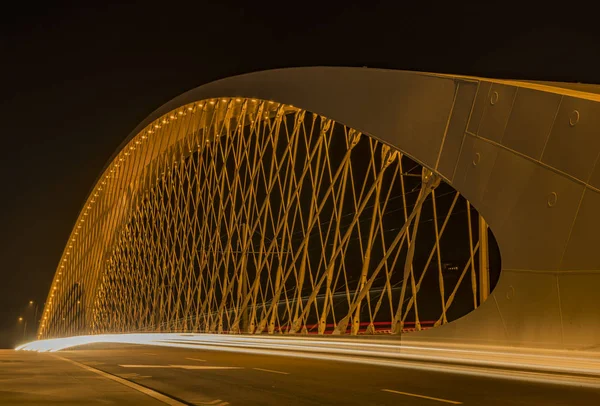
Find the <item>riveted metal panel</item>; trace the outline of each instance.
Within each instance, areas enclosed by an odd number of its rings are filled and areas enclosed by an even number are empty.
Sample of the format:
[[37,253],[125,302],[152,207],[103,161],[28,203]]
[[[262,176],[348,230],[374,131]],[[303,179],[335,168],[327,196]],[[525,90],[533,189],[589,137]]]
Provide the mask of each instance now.
[[557,94],[543,92],[536,90],[520,88],[517,93],[509,120],[508,121],[502,142],[507,147],[524,154],[532,158],[540,160],[544,146],[548,138],[561,100],[561,96]]
[[476,98],[473,107],[471,115],[469,119],[468,128],[468,132],[473,134],[477,134],[481,120],[484,109],[488,99],[488,95],[491,87],[491,82],[480,81],[477,92]]
[[477,135],[496,142],[500,142],[504,133],[517,91],[517,87],[499,84],[494,83],[491,88],[485,106],[479,130]]
[[[506,222],[511,221],[510,216],[512,211],[518,203],[521,196],[531,181],[531,177],[536,173],[538,164],[503,148],[498,148],[498,153],[486,187],[482,202],[478,208],[481,212],[486,213],[486,219],[499,244],[500,248],[511,244],[513,236],[505,232],[504,225]],[[510,183],[505,180],[510,178]]]
[[600,271],[586,273],[562,273],[558,275],[558,283],[560,294],[562,316],[564,329],[564,346],[568,348],[592,349],[598,349],[600,345],[600,325],[598,322],[598,309],[600,305],[600,300],[598,294],[600,291]]
[[557,270],[570,232],[583,191],[584,186],[566,177],[541,166],[537,165],[522,189],[510,193],[516,193],[516,203],[508,215],[508,220],[494,230],[496,234],[503,235],[502,239],[506,242],[502,249],[502,265],[504,269]]
[[501,279],[494,291],[490,295],[488,299],[475,311],[469,313],[456,321],[430,329],[420,331],[416,333],[407,334],[403,337],[402,342],[407,345],[411,340],[417,342],[421,340],[429,342],[440,341],[445,342],[455,340],[462,343],[497,343],[506,344],[508,337],[502,318],[497,306],[495,296],[497,291],[505,291],[502,287],[503,283]]
[[466,134],[460,156],[457,165],[453,183],[454,187],[458,190],[477,208],[480,206],[485,188],[490,174],[493,168],[498,150],[496,146],[476,137]]
[[449,122],[438,164],[437,171],[448,179],[452,180],[467,124],[477,89],[477,84],[473,82],[459,82],[453,108],[452,115]]
[[600,269],[600,249],[598,249],[598,244],[600,229],[600,193],[586,188],[570,237],[560,269],[568,270],[579,270]]
[[599,134],[600,122],[600,103],[564,96],[561,103],[554,125],[542,156],[543,162],[583,181],[588,181],[600,149],[600,138]]
[[524,345],[533,345],[552,346],[559,345],[562,340],[560,311],[556,275],[552,273],[543,273],[522,271],[516,272],[508,270],[502,270],[504,283],[502,288],[495,290],[497,304],[505,324],[509,341],[519,342]]
[[598,160],[597,158],[595,165],[594,170],[593,168],[592,174],[588,182],[588,184],[597,189],[600,189],[600,163],[599,165]]

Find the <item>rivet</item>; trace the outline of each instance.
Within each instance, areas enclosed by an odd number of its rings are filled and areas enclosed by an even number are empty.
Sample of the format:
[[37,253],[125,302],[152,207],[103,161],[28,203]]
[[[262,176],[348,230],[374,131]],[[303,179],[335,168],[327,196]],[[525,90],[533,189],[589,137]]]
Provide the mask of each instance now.
[[499,97],[499,95],[497,91],[494,91],[491,96],[490,99],[490,103],[491,105],[495,105],[498,101]]
[[558,197],[556,192],[551,192],[547,200],[548,207],[552,207],[556,204],[557,200]]
[[569,122],[570,126],[574,126],[578,123],[580,118],[580,112],[579,114],[578,110],[573,110],[569,115]]
[[480,161],[480,153],[476,152],[475,154],[472,162],[473,166],[477,166]]

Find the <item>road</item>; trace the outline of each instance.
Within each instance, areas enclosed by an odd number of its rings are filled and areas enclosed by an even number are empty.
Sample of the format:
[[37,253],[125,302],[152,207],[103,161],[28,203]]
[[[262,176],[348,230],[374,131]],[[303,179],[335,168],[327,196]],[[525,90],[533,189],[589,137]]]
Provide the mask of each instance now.
[[[119,344],[93,344],[76,349],[49,354],[35,354],[39,357],[60,357],[63,362],[75,361],[79,364],[139,384],[141,389],[148,388],[177,400],[182,404],[201,405],[409,405],[439,406],[455,404],[474,405],[557,405],[574,406],[579,405],[600,406],[600,393],[598,389],[500,379],[461,374],[320,360],[234,352]],[[140,404],[138,400],[124,400],[116,404]]]

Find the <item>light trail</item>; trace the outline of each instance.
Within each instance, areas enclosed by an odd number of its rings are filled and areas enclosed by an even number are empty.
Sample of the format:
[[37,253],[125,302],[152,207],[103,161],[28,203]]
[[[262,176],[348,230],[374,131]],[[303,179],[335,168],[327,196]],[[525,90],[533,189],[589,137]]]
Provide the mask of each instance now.
[[504,347],[454,345],[434,347],[430,344],[417,345],[413,343],[405,345],[398,341],[386,340],[375,342],[363,339],[331,338],[326,339],[292,336],[283,337],[261,336],[242,336],[211,334],[141,333],[137,334],[113,334],[80,336],[36,341],[22,345],[17,350],[45,352],[53,352],[95,343],[114,343],[146,345],[216,351],[221,351],[295,357],[334,361],[353,362],[373,365],[423,369],[468,374],[482,374],[500,378],[596,387],[600,388],[600,352],[557,351],[532,349],[511,349]]

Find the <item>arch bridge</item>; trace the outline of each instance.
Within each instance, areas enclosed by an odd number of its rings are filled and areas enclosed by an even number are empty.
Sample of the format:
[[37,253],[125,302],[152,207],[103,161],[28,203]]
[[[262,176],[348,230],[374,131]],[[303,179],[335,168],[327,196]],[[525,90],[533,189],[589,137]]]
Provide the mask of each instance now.
[[86,334],[126,332],[193,332],[263,334],[410,334],[415,339],[565,348],[591,348],[600,344],[599,312],[600,256],[595,248],[600,223],[599,100],[595,87],[554,83],[520,82],[390,70],[315,67],[266,71],[224,79],[189,91],[156,110],[130,134],[103,170],[82,209],[61,258],[45,306],[38,334],[39,339]]

